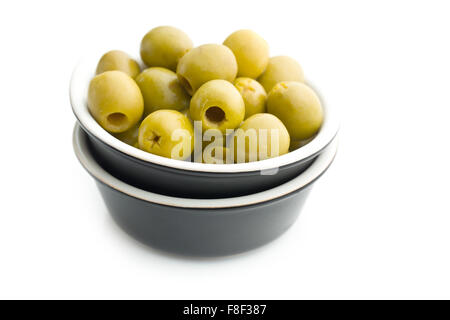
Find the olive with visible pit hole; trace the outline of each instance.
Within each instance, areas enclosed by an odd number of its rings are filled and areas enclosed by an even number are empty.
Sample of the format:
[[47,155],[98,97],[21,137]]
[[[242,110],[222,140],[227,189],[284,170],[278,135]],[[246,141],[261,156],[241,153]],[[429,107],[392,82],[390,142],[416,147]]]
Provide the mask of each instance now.
[[226,133],[226,129],[233,129],[239,126],[244,119],[245,111],[245,105],[242,97],[238,90],[230,82],[223,80],[211,80],[200,87],[191,99],[190,106],[190,113],[193,120],[201,121],[203,131],[210,129],[219,129],[222,133]]
[[88,109],[97,122],[106,130],[113,133],[117,133],[124,132],[136,125],[143,115],[144,105],[142,94],[136,82],[129,76],[123,72],[119,71],[106,71],[96,76],[91,80],[88,91]]

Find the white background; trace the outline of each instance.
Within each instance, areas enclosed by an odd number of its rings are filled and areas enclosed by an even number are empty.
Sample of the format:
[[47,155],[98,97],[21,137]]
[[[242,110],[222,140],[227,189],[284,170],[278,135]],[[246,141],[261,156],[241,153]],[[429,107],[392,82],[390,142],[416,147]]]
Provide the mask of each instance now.
[[[450,157],[449,148],[450,128],[450,9],[447,1],[137,1],[4,1],[0,3],[0,125],[2,148],[1,154],[0,261],[0,298],[277,298],[450,298]],[[286,54],[296,58],[330,105],[339,111],[341,119],[340,149],[335,163],[316,185],[298,221],[287,233],[273,243],[250,253],[219,259],[188,259],[166,255],[143,246],[128,237],[112,222],[93,181],[78,163],[72,151],[71,137],[74,121],[68,98],[68,86],[72,69],[82,56],[97,48],[113,49],[134,48],[137,55],[141,36],[157,25],[174,25],[186,31],[197,45],[210,42],[221,43],[228,34],[239,28],[252,28],[269,41],[273,55]]]

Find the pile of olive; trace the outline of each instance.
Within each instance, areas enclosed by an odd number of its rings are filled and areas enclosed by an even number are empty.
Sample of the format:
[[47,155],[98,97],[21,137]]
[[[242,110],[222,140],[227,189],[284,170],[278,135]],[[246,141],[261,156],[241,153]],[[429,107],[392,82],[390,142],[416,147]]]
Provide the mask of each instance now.
[[[239,30],[228,36],[222,44],[207,44],[196,47],[185,33],[175,27],[161,26],[151,30],[142,39],[140,53],[143,62],[148,68],[142,71],[138,63],[125,53],[117,50],[106,53],[98,63],[96,75],[91,81],[88,94],[88,106],[91,114],[103,128],[124,142],[140,149],[160,156],[184,160],[188,159],[210,163],[227,163],[256,161],[284,154],[309,142],[320,129],[323,119],[323,110],[319,99],[314,91],[304,83],[303,71],[298,62],[287,56],[269,57],[269,46],[263,38],[251,30]],[[194,150],[200,150],[200,159]]]

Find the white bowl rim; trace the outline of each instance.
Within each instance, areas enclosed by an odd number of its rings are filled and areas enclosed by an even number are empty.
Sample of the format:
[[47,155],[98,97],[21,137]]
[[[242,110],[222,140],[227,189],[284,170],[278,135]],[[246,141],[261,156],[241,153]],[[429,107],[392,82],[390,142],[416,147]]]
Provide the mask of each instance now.
[[273,200],[290,194],[304,187],[313,182],[325,172],[332,162],[337,151],[337,139],[334,140],[315,160],[305,171],[295,178],[277,187],[264,191],[244,196],[215,199],[195,199],[174,197],[163,195],[140,189],[126,183],[115,177],[101,167],[93,157],[89,148],[87,134],[83,131],[77,122],[73,132],[73,148],[78,159],[82,165],[93,177],[112,188],[127,195],[149,202],[166,206],[201,209],[224,208],[240,207],[253,205]]
[[73,72],[70,84],[70,99],[73,111],[76,117],[83,127],[91,134],[107,145],[131,157],[147,162],[171,168],[200,172],[213,173],[233,173],[271,170],[309,158],[319,152],[331,142],[337,133],[338,129],[338,122],[333,110],[327,106],[322,98],[321,99],[324,110],[324,121],[320,130],[315,138],[306,145],[294,151],[278,157],[256,162],[235,164],[208,164],[176,160],[158,156],[141,150],[125,143],[116,138],[101,127],[90,114],[87,107],[87,94],[89,83],[94,75],[97,62],[102,54],[93,54],[81,60],[76,67]]

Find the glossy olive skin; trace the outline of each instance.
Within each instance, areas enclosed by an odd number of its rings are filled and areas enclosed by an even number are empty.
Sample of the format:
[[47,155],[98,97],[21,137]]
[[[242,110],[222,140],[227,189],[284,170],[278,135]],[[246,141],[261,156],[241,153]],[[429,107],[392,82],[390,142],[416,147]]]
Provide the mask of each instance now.
[[91,80],[88,91],[88,107],[91,114],[98,123],[106,130],[113,133],[117,133],[126,131],[133,127],[141,118],[143,113],[144,107],[143,97],[139,88],[135,81],[129,76],[123,72],[119,71],[107,71],[96,76]]
[[192,40],[182,31],[174,27],[168,26],[160,26],[149,31],[142,39],[140,50],[141,58],[148,67],[163,67],[175,71],[180,58],[187,52],[192,49],[193,45]]
[[212,80],[202,85],[193,96],[190,103],[190,113],[193,120],[201,121],[203,131],[210,129],[218,129],[225,134],[227,129],[234,129],[243,121],[245,114],[245,105],[242,97],[237,89],[229,82],[225,80]]
[[253,31],[243,29],[245,30],[238,30],[227,37],[223,44],[232,50],[236,58],[238,66],[238,77],[245,77],[256,78],[262,74],[268,65],[269,57],[269,45],[263,38]]
[[169,158],[182,160],[190,157],[194,146],[194,131],[191,123],[186,116],[175,110],[158,110],[147,116],[142,122],[139,128],[138,144],[140,149],[161,156]]
[[131,77],[134,78],[140,73],[140,67],[138,63],[134,60],[129,57],[125,52],[118,50],[114,50],[106,53],[102,56],[98,63],[96,71],[97,75],[107,71],[111,71],[115,70],[124,72]]
[[223,45],[213,44],[207,44],[194,48],[184,55],[180,60],[177,69],[177,74],[182,84],[190,95],[192,95],[205,83],[211,80],[220,79],[226,80],[232,82],[236,78],[237,70],[238,69],[236,59],[232,51],[227,47]]
[[304,82],[304,75],[303,70],[299,63],[291,57],[285,56],[277,56],[269,59],[269,62],[266,69],[262,75],[257,79],[265,89],[267,93],[271,90],[273,86],[280,82],[285,81],[291,81]]
[[295,82],[280,82],[269,92],[267,102],[267,111],[276,116],[283,122],[288,130],[290,135],[293,140],[301,140],[308,139],[318,132],[323,121],[323,111],[320,100],[315,92],[308,86],[303,83]]
[[159,67],[153,67],[145,70],[137,76],[136,81],[142,93],[144,100],[144,114],[145,116],[157,110],[163,109],[182,110],[189,107],[190,96],[186,92],[179,82],[176,74],[172,71],[168,69]]
[[[289,151],[290,139],[288,131],[282,122],[278,118],[273,115],[265,113],[259,113],[261,114],[256,114],[245,120],[235,132],[233,138],[233,145],[235,161],[238,163],[256,161],[271,158],[285,154]],[[253,149],[251,146],[253,140]]]
[[264,113],[266,109],[266,104],[267,94],[265,90],[260,83],[253,79],[245,77],[240,77],[235,80],[234,84],[240,93],[244,101],[245,105],[245,119],[255,114],[260,113]]
[[113,133],[112,135],[123,142],[129,145],[133,146],[137,146],[138,140],[138,135],[140,123],[139,122],[136,124],[131,128],[124,132],[118,133]]

